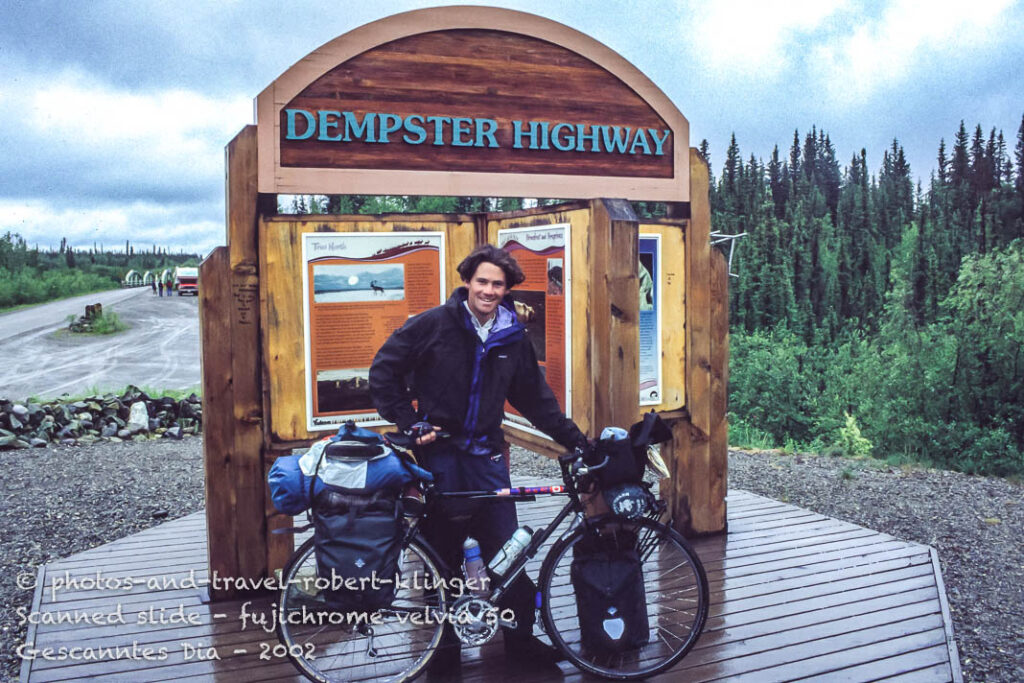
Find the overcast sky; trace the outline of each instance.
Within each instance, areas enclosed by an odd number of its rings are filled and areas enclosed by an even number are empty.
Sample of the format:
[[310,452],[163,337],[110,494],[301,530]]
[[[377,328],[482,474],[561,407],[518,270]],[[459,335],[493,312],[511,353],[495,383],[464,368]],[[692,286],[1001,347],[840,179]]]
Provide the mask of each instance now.
[[[121,247],[127,237],[145,249],[154,244],[204,253],[223,241],[223,147],[242,126],[253,121],[253,98],[289,66],[320,45],[360,25],[394,13],[439,4],[401,0],[353,2],[347,0],[93,1],[1,0],[0,33],[0,232],[13,231],[44,248],[67,237],[72,245]],[[752,153],[766,161],[774,144],[787,151],[795,128],[803,135],[813,124],[829,133],[843,165],[863,146],[871,169],[877,173],[883,152],[895,136],[905,146],[914,174],[928,182],[940,138],[950,144],[962,118],[972,133],[976,124],[1002,130],[1012,151],[1024,109],[1024,3],[1007,0],[891,0],[851,2],[824,0],[635,0],[628,2],[510,0],[500,5],[545,16],[586,33],[623,55],[663,89],[690,121],[692,147],[705,137],[710,143],[713,173],[718,174],[730,134],[735,133],[745,158]]]

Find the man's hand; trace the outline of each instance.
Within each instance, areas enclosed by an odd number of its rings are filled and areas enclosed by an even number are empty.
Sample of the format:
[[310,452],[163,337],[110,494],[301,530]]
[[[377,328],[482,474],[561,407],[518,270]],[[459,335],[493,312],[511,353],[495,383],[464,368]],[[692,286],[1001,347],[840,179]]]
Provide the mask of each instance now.
[[410,427],[410,435],[416,437],[415,444],[421,446],[434,442],[437,438],[437,432],[441,431],[441,428],[434,426],[427,422],[419,422]]

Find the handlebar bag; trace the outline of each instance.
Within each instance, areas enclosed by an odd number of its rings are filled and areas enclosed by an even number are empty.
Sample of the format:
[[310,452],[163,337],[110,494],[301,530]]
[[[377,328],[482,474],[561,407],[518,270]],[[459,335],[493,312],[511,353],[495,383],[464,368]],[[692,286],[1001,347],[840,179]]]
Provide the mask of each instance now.
[[[642,481],[648,460],[648,449],[651,445],[667,441],[672,438],[671,430],[655,412],[651,411],[640,421],[632,425],[627,436],[618,430],[624,438],[603,438],[597,441],[594,448],[585,458],[586,465],[598,465],[608,458],[607,465],[595,471],[593,481],[597,488],[603,490],[625,484],[638,484]],[[584,490],[590,490],[590,482],[585,482]]]
[[613,537],[585,536],[575,544],[570,569],[570,578],[574,590],[583,650],[591,655],[612,652],[623,652],[639,648],[650,641],[650,628],[641,560],[637,550],[635,534],[621,533]]
[[639,483],[642,479],[646,462],[646,449],[635,449],[628,438],[614,440],[610,439],[602,439],[597,442],[591,457],[593,462],[587,464],[601,464],[607,455],[608,461],[606,465],[595,472],[599,489],[605,489],[622,484],[631,484]]

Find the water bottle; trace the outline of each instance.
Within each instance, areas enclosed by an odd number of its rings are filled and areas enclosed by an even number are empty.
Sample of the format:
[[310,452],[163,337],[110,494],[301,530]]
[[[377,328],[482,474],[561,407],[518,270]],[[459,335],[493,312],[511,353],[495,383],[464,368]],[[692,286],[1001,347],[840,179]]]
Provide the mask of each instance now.
[[499,576],[504,575],[527,547],[531,540],[534,532],[530,527],[524,526],[517,529],[491,561],[488,566],[491,572]]
[[476,539],[468,537],[463,544],[464,558],[463,570],[469,591],[475,596],[484,597],[489,593],[489,578],[482,559],[479,544]]

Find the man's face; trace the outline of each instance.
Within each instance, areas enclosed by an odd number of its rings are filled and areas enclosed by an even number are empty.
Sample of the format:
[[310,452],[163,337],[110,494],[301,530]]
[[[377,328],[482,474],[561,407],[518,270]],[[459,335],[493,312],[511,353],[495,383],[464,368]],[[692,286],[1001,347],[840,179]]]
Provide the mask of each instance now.
[[471,311],[479,321],[484,322],[492,316],[507,290],[503,269],[494,264],[486,261],[480,263],[473,275],[466,283],[468,290],[468,305]]

